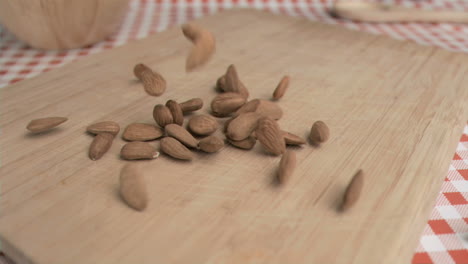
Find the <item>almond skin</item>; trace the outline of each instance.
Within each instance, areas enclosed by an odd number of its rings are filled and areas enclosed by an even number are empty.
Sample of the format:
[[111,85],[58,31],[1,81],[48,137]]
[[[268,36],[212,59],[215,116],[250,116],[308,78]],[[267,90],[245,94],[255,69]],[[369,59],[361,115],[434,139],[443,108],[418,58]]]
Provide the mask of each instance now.
[[280,162],[278,172],[278,179],[279,183],[284,184],[291,177],[294,172],[296,165],[296,154],[290,150],[288,150],[283,154],[281,159]]
[[166,103],[166,107],[168,107],[172,115],[173,119],[173,121],[175,124],[182,125],[184,120],[182,108],[180,106],[176,101],[172,100],[168,100]]
[[213,153],[218,151],[224,147],[224,141],[218,137],[214,136],[210,136],[200,140],[198,147],[199,145],[199,149],[205,152],[209,153]]
[[320,145],[320,144],[325,142],[329,139],[330,133],[328,126],[323,122],[321,121],[316,121],[313,125],[310,132],[309,137],[309,139],[312,145]]
[[129,125],[128,125],[124,131],[122,135],[122,139],[129,141],[148,141],[157,139],[163,136],[164,133],[162,129],[156,126],[151,124],[137,123],[133,123]]
[[159,152],[156,151],[155,148],[148,143],[144,142],[140,142],[136,141],[137,142],[131,142],[124,145],[121,150],[120,155],[122,159],[129,160],[154,159],[159,156]]
[[145,90],[149,95],[156,96],[163,94],[166,89],[166,81],[159,73],[152,71],[149,67],[141,63],[134,66],[134,74],[143,84]]
[[234,65],[230,65],[227,70],[225,76],[225,82],[224,89],[222,89],[226,92],[231,92],[240,94],[243,97],[247,99],[249,97],[249,93],[247,89],[243,83],[240,80],[238,76],[237,71]]
[[302,138],[296,135],[286,131],[281,131],[282,134],[286,144],[289,145],[301,145],[306,143],[306,141]]
[[199,141],[193,137],[186,129],[179,125],[175,124],[168,124],[170,125],[166,125],[165,130],[168,136],[172,137],[176,139],[186,146],[192,148],[197,148]]
[[236,116],[242,113],[251,112],[255,112],[259,114],[264,117],[268,117],[273,119],[278,120],[282,117],[283,113],[281,107],[277,104],[273,102],[265,100],[257,99],[255,99],[248,102],[238,109],[234,115],[235,116]]
[[121,197],[128,205],[134,209],[139,211],[143,211],[147,206],[149,202],[146,185],[143,173],[136,164],[127,164],[121,169],[120,176],[120,186],[119,188]]
[[283,97],[285,93],[288,88],[290,80],[290,77],[288,76],[284,76],[280,81],[275,90],[273,94],[273,98],[274,100],[278,100]]
[[254,112],[249,112],[241,114],[232,120],[229,124],[227,128],[227,132],[226,134],[229,139],[237,141],[243,140],[249,137],[252,133],[257,127],[258,122],[260,115]]
[[91,133],[91,134],[108,133],[113,134],[114,136],[118,134],[120,130],[120,127],[118,123],[111,121],[102,121],[104,122],[99,122],[91,125],[87,127],[87,132]]
[[262,118],[258,121],[258,126],[256,130],[256,134],[257,138],[264,148],[268,152],[274,155],[282,155],[285,151],[285,143],[279,127],[275,120],[270,118],[266,117]]
[[215,51],[215,39],[212,33],[198,25],[194,23],[191,23],[182,25],[182,29],[183,33],[194,45],[191,51],[186,60],[186,71],[188,72],[193,70],[205,64],[211,58]]
[[210,116],[206,115],[196,115],[191,118],[188,123],[188,130],[194,134],[202,136],[209,135],[213,133],[217,130],[219,125],[218,124],[217,120]]
[[185,114],[199,110],[203,107],[203,100],[200,98],[194,98],[180,104],[183,114]]
[[364,183],[364,175],[362,170],[359,170],[353,177],[348,186],[346,190],[344,195],[343,200],[341,207],[342,210],[345,211],[352,207],[358,200],[360,196]]
[[163,105],[159,104],[154,107],[153,114],[154,119],[159,126],[164,127],[168,124],[169,124],[173,123],[173,119],[172,114],[169,108]]
[[160,147],[162,152],[174,158],[184,160],[192,160],[193,156],[192,152],[188,149],[181,143],[177,140],[171,137],[166,137],[162,139],[161,138]]
[[237,93],[228,92],[228,93],[219,94],[212,100],[211,105],[211,109],[214,115],[221,117],[226,116],[234,112],[238,109],[243,105],[245,104],[246,100],[246,99],[239,94]]
[[30,121],[26,128],[31,132],[34,133],[39,133],[47,131],[67,121],[69,119],[65,117],[47,117],[45,118],[36,119],[31,121]]
[[98,160],[109,150],[112,145],[113,139],[114,139],[114,135],[109,133],[100,133],[94,137],[89,149],[89,158],[92,160]]
[[237,141],[236,141],[228,139],[228,142],[232,145],[238,148],[248,150],[252,149],[255,145],[257,140],[253,137],[249,137],[243,140]]
[[222,76],[217,79],[216,86],[216,88],[218,91],[225,92],[226,86],[226,80],[225,75]]

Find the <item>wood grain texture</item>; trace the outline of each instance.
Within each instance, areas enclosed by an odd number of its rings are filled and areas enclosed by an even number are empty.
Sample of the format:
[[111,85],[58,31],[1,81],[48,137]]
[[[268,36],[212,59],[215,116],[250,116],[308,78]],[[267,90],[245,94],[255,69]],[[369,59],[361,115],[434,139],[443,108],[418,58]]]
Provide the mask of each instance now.
[[[0,234],[4,251],[19,263],[373,263],[405,263],[409,261],[447,169],[468,114],[468,57],[434,48],[309,22],[304,20],[251,11],[233,11],[202,19],[198,23],[212,30],[217,39],[217,53],[203,69],[186,75],[184,64],[191,45],[177,28],[128,45],[85,58],[61,68],[1,90],[1,159]],[[134,122],[153,123],[152,112],[154,105],[173,98],[180,102],[195,97],[203,98],[206,106],[198,113],[208,113],[210,101],[215,94],[213,85],[231,63],[235,64],[242,81],[250,90],[251,98],[270,98],[279,78],[287,73],[293,81],[287,96],[279,102],[285,113],[279,123],[282,129],[306,138],[312,122],[321,119],[330,127],[331,138],[319,148],[305,146],[297,150],[297,166],[295,174],[285,186],[275,187],[272,183],[280,157],[265,156],[258,143],[251,152],[228,147],[214,155],[198,154],[192,162],[183,162],[164,157],[149,161],[142,161],[151,202],[145,212],[137,212],[128,208],[118,197],[118,174],[124,162],[118,158],[119,150],[124,143],[118,135],[109,153],[96,163],[87,158],[87,149],[92,138],[85,133],[86,126],[99,121],[114,120],[123,127]],[[141,61],[161,73],[169,83],[166,93],[158,98],[148,96],[132,75],[132,67]],[[347,184],[360,167],[368,175],[360,200],[348,213],[336,212]],[[26,133],[25,126],[31,119],[52,115],[68,116],[69,121],[50,133],[32,137]]]

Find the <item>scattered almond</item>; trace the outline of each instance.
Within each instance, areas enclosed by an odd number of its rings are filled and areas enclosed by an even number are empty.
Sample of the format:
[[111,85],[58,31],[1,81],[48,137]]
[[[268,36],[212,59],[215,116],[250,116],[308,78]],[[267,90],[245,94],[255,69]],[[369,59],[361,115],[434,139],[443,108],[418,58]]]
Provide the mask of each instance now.
[[131,207],[136,210],[141,211],[147,207],[149,200],[146,187],[144,176],[142,172],[136,164],[127,164],[121,169],[120,176],[120,194],[123,200]]
[[143,142],[135,141],[136,142],[131,142],[124,145],[121,150],[120,154],[121,158],[128,160],[152,159],[158,158],[159,154],[160,153],[156,151],[155,148],[148,143],[147,142]]
[[257,127],[257,125],[260,115],[254,112],[250,112],[241,114],[232,120],[229,124],[227,128],[227,137],[232,140],[239,141],[248,138]]
[[263,116],[264,117],[268,117],[277,120],[281,118],[283,114],[283,112],[279,105],[273,102],[265,100],[257,99],[255,99],[248,102],[238,109],[234,115],[235,116],[236,116],[242,113],[249,112],[255,112]]
[[159,126],[164,127],[168,124],[169,124],[173,123],[173,119],[172,114],[169,108],[163,105],[159,104],[154,107],[153,114],[154,119]]
[[122,138],[128,141],[148,141],[157,139],[163,136],[164,133],[162,129],[156,126],[151,124],[138,123],[134,123],[129,125],[128,125],[122,135]]
[[137,78],[142,82],[145,90],[149,95],[156,96],[163,94],[166,89],[166,82],[164,78],[158,73],[153,71],[147,66],[143,64],[139,63],[141,64],[137,64],[134,68],[134,73]]
[[109,133],[114,135],[114,136],[118,134],[120,130],[120,127],[118,123],[111,121],[102,121],[104,122],[99,122],[91,125],[87,127],[87,132],[94,134],[105,133]]
[[180,104],[183,114],[185,114],[196,111],[202,108],[203,106],[203,100],[200,98],[194,98]]
[[175,124],[168,124],[170,125],[166,125],[165,130],[168,136],[172,137],[178,140],[183,144],[188,147],[193,148],[197,148],[199,141],[193,137],[186,129],[179,125]]
[[329,139],[329,134],[330,134],[328,126],[323,122],[321,121],[316,121],[313,125],[311,129],[309,137],[311,144],[316,145],[318,145],[325,142]]
[[284,76],[279,83],[275,90],[273,94],[273,99],[276,100],[277,100],[283,97],[289,85],[290,77],[288,76]]
[[214,136],[209,136],[207,137],[202,139],[199,143],[199,149],[205,152],[212,153],[219,151],[220,149],[224,147],[224,141],[218,137]]
[[94,138],[90,146],[89,151],[89,156],[91,160],[97,160],[101,158],[110,148],[112,146],[113,138],[114,140],[114,135],[109,133],[98,133]]
[[255,145],[257,140],[253,137],[249,137],[243,140],[237,141],[236,141],[229,139],[228,140],[229,143],[234,146],[238,148],[249,150],[253,148]]
[[176,101],[172,100],[168,100],[166,103],[166,107],[168,107],[172,115],[173,119],[173,121],[175,124],[182,125],[184,120],[182,108],[180,106]]
[[193,23],[185,24],[182,27],[183,34],[190,40],[192,41],[194,45],[186,61],[186,71],[191,71],[207,62],[215,52],[215,39],[211,32],[210,32],[198,25]]
[[219,94],[212,100],[211,105],[211,109],[213,113],[214,114],[221,117],[226,116],[234,112],[242,106],[246,101],[246,99],[239,94],[237,93],[228,92],[226,93]]
[[45,118],[36,119],[31,121],[30,121],[26,128],[31,132],[34,133],[39,133],[44,132],[53,128],[67,121],[69,119],[65,117],[47,117]]
[[281,131],[282,134],[284,138],[286,144],[289,145],[301,145],[306,143],[306,141],[302,138],[296,135],[286,131]]
[[230,65],[227,70],[226,74],[225,75],[225,80],[224,91],[227,92],[239,93],[240,94],[245,98],[247,99],[249,97],[249,93],[247,89],[243,83],[241,81],[238,76],[237,71],[234,65]]
[[256,130],[256,134],[257,138],[266,150],[270,153],[274,155],[282,155],[285,151],[285,142],[282,135],[279,127],[275,120],[267,117],[263,117],[258,122],[258,126]]
[[192,160],[193,156],[192,152],[188,149],[181,143],[177,140],[171,137],[166,137],[162,139],[161,138],[160,147],[162,152],[174,158],[184,160]]
[[357,201],[359,199],[361,191],[363,187],[364,182],[364,178],[363,171],[359,170],[353,177],[348,186],[346,190],[344,195],[343,200],[341,207],[342,210],[345,211],[352,207]]
[[290,150],[287,150],[282,156],[281,160],[280,161],[278,172],[278,177],[279,183],[285,184],[284,183],[290,178],[294,171],[296,166],[296,154]]
[[213,133],[217,130],[219,125],[218,124],[217,120],[210,116],[206,115],[196,115],[191,118],[188,123],[188,129],[193,133],[197,135],[203,136],[212,134]]
[[217,79],[216,86],[217,90],[220,91],[225,92],[226,86],[226,79],[224,74],[223,76],[222,76]]

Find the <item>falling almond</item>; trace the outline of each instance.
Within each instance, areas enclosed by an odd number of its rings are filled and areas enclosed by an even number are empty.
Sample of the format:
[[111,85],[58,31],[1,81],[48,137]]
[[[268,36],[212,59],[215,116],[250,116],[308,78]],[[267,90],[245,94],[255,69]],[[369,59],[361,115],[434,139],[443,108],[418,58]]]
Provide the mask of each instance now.
[[209,153],[213,153],[218,151],[222,148],[224,147],[224,141],[218,137],[216,136],[210,136],[200,140],[199,145],[199,149],[205,152]]
[[228,142],[232,145],[238,148],[248,150],[252,149],[255,145],[257,140],[253,137],[251,136],[243,140],[237,141],[233,141],[235,140],[228,139]]
[[182,110],[183,114],[185,114],[199,110],[203,107],[203,100],[200,98],[195,98],[191,99],[182,103],[180,103],[180,106]]
[[286,148],[283,136],[282,137],[281,131],[278,125],[275,120],[270,118],[266,117],[258,120],[258,126],[256,130],[256,134],[257,138],[264,148],[268,152],[274,155],[280,155],[284,153]]
[[186,129],[179,125],[175,124],[168,124],[170,125],[166,125],[165,130],[168,136],[172,137],[178,140],[183,144],[188,147],[193,148],[197,148],[198,144],[199,143],[197,139],[192,136]]
[[36,119],[31,121],[30,121],[26,128],[31,132],[34,133],[39,133],[44,132],[56,127],[61,124],[67,121],[69,119],[65,117],[47,117],[45,118]]
[[310,132],[309,139],[312,145],[318,145],[325,142],[329,139],[330,133],[328,126],[323,122],[321,121],[316,121],[313,125]]
[[134,69],[134,73],[137,78],[142,82],[145,90],[149,95],[155,96],[159,96],[163,94],[166,89],[166,82],[164,78],[159,73],[155,72],[145,65],[146,64],[139,64],[135,65]]
[[296,165],[296,154],[290,150],[288,150],[283,154],[281,159],[280,162],[278,172],[278,177],[279,183],[280,183],[284,184],[291,176],[294,172]]
[[283,97],[287,89],[288,89],[290,78],[289,76],[284,76],[279,83],[275,90],[273,94],[273,99],[278,100]]
[[353,177],[348,186],[346,190],[344,195],[343,200],[341,207],[342,210],[345,211],[352,207],[358,200],[360,196],[364,183],[364,175],[362,170],[359,170]]
[[193,155],[189,149],[188,149],[181,143],[177,140],[171,137],[166,137],[162,139],[161,138],[160,147],[161,151],[166,154],[174,158],[182,160],[191,160],[193,159]]
[[144,176],[142,172],[139,167],[135,164],[127,164],[121,169],[120,176],[120,194],[123,200],[131,207],[139,211],[143,211],[147,206],[149,202]]

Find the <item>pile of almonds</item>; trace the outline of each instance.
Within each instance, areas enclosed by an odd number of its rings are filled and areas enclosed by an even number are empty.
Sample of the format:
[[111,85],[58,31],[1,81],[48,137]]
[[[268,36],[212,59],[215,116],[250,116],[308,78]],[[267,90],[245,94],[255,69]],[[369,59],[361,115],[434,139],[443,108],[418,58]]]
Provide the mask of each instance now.
[[[176,100],[169,100],[164,104],[156,104],[152,113],[156,124],[133,123],[128,125],[122,133],[122,138],[128,142],[121,148],[120,157],[124,160],[156,159],[162,153],[175,159],[189,161],[194,159],[193,151],[202,151],[208,153],[218,152],[224,147],[225,141],[234,147],[246,150],[252,149],[258,141],[268,155],[280,156],[277,175],[277,181],[284,185],[293,174],[296,166],[296,153],[285,147],[289,145],[302,145],[306,143],[305,139],[281,129],[277,122],[283,115],[282,109],[276,102],[284,96],[290,83],[290,76],[284,76],[272,94],[271,100],[261,99],[249,99],[249,91],[240,79],[235,66],[230,64],[225,74],[217,79],[216,87],[219,92],[211,101],[210,106],[212,115],[196,114],[189,118],[186,127],[183,127],[185,116],[201,109],[204,104],[201,98],[194,98],[179,104]],[[144,210],[149,202],[143,172],[133,164],[127,164],[122,168],[120,178],[120,192],[123,199],[131,207],[137,210]],[[187,72],[205,63],[211,56],[214,51],[214,38],[211,33],[197,25],[190,24],[182,26],[184,35],[193,42],[194,46],[187,60]],[[89,159],[98,161],[110,148],[115,137],[120,131],[120,125],[112,121],[106,121],[89,125],[86,131],[95,136],[89,148]],[[134,74],[141,82],[148,95],[158,96],[164,93],[167,85],[162,75],[154,71],[149,67],[141,63],[134,66]],[[345,192],[341,206],[341,210],[347,210],[358,200],[363,184],[363,173],[361,169],[354,176]],[[311,127],[308,140],[312,146],[318,146],[326,142],[330,136],[329,128],[323,121],[316,121]],[[59,117],[36,119],[28,124],[27,129],[34,133],[41,133],[59,125],[68,119]],[[229,117],[224,123],[223,130],[226,140],[212,134],[219,129],[217,118]],[[160,140],[159,151],[147,141]]]

